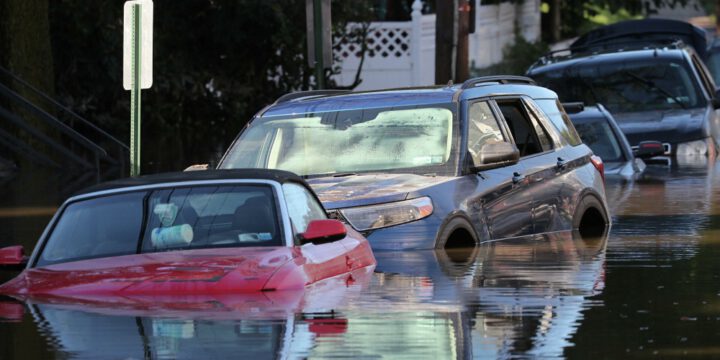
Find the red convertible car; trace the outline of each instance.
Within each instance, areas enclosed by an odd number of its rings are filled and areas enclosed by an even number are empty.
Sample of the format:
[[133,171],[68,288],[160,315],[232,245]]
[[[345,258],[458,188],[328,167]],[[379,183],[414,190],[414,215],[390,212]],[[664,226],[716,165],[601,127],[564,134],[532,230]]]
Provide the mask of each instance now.
[[328,219],[324,208],[304,181],[292,173],[273,170],[212,170],[155,175],[126,179],[95,186],[69,199],[61,206],[41,237],[32,255],[27,258],[18,246],[0,249],[0,265],[15,266],[27,263],[23,272],[16,278],[0,286],[0,294],[22,297],[44,294],[65,296],[111,294],[131,295],[144,294],[160,295],[223,294],[239,292],[297,289],[328,279],[342,277],[351,282],[354,273],[365,273],[377,264],[365,237],[339,221]]

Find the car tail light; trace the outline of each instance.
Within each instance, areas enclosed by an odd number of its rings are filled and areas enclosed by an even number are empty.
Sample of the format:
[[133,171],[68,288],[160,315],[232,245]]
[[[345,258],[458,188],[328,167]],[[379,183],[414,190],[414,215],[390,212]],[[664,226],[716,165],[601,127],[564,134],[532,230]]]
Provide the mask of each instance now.
[[600,174],[603,180],[603,184],[605,181],[604,164],[602,160],[599,156],[596,155],[592,155],[590,159],[591,162]]

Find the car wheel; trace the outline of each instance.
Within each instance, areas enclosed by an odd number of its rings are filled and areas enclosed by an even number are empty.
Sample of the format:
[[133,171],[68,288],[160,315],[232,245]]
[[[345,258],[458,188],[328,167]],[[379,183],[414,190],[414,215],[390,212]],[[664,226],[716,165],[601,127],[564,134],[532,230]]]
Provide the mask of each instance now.
[[577,207],[573,219],[573,230],[578,230],[581,236],[585,238],[599,237],[603,235],[609,223],[604,207],[600,201],[595,197],[590,195],[583,198]]

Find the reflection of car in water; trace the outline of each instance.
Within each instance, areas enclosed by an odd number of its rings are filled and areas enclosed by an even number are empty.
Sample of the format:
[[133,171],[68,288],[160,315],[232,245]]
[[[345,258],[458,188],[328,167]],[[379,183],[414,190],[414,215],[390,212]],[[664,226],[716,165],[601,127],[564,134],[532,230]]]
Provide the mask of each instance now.
[[[394,285],[408,283],[405,288],[395,288],[401,304],[383,303],[385,307],[394,306],[398,312],[415,309],[445,307],[460,307],[458,319],[453,322],[455,335],[462,334],[466,356],[488,358],[524,356],[554,357],[562,355],[563,348],[570,345],[570,340],[580,323],[583,310],[593,304],[586,299],[603,291],[606,236],[584,240],[576,233],[565,232],[533,237],[527,237],[486,244],[473,251],[457,250],[426,252],[381,252],[377,254],[383,286],[393,289]],[[378,300],[370,298],[363,301],[373,302]],[[419,287],[415,282],[425,284]]]
[[[23,272],[16,278],[0,287],[0,293],[22,296],[41,294],[71,295],[76,294],[149,294],[162,295],[223,293],[296,289],[334,277],[352,277],[354,273],[374,266],[375,261],[367,241],[351,228],[336,220],[329,220],[322,206],[306,183],[295,174],[274,170],[216,170],[208,171],[154,175],[117,181],[96,186],[66,201],[48,226]],[[20,246],[0,249],[0,263],[19,263],[24,260]]]
[[535,85],[533,81],[524,77],[494,76],[471,79],[459,85],[353,93],[343,92],[306,92],[286,95],[259,113],[239,136],[219,164],[219,168],[278,168],[292,171],[307,177],[327,209],[366,235],[374,249],[424,249],[473,246],[482,242],[530,234],[582,228],[601,232],[608,223],[600,160],[582,143],[553,92]]
[[587,300],[602,291],[605,239],[583,240],[569,233],[557,233],[484,244],[473,249],[378,253],[381,273],[372,274],[369,283],[358,277],[356,285],[348,285],[340,279],[312,286],[303,292],[265,292],[235,296],[216,295],[193,297],[183,303],[176,297],[124,297],[108,304],[106,299],[83,301],[45,297],[30,298],[28,307],[51,347],[62,353],[71,353],[83,358],[97,358],[107,354],[140,358],[196,358],[321,358],[342,357],[371,358],[489,358],[560,356],[579,325],[581,312],[598,303]]
[[[32,297],[26,300],[27,309],[34,322],[41,328],[49,347],[59,354],[73,354],[73,357],[93,359],[109,358],[134,359],[211,359],[243,358],[258,359],[290,359],[302,357],[310,351],[314,342],[326,336],[336,336],[345,332],[349,324],[348,319],[333,311],[361,293],[372,275],[372,268],[367,268],[361,273],[357,273],[353,284],[349,284],[343,279],[337,278],[299,290],[188,296],[175,296],[113,295],[81,297],[42,295]],[[16,309],[0,307],[0,318],[17,317],[17,304],[0,303],[0,305],[15,305]]]

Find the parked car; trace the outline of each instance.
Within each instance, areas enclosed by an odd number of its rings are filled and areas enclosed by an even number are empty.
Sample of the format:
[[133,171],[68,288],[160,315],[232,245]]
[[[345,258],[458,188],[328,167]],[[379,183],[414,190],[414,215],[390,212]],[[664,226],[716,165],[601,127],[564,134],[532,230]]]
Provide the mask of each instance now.
[[588,232],[602,232],[609,222],[606,208],[602,163],[580,139],[553,92],[524,77],[495,76],[472,79],[459,85],[363,92],[306,92],[286,95],[257,114],[228,150],[219,164],[220,168],[274,168],[292,171],[305,177],[334,217],[342,219],[367,236],[374,249],[420,249],[473,246],[484,241],[576,228]]
[[583,142],[590,147],[594,154],[600,156],[603,160],[606,177],[615,177],[628,179],[633,178],[644,170],[646,166],[644,160],[650,161],[653,157],[662,155],[664,151],[663,144],[657,141],[642,141],[637,148],[633,150],[619,127],[610,113],[600,104],[593,106],[585,106],[581,103],[565,103],[564,106]]
[[670,19],[654,19],[627,20],[596,28],[582,35],[570,45],[571,50],[579,52],[589,52],[612,48],[621,48],[627,45],[636,43],[663,45],[677,41],[681,41],[691,46],[703,60],[706,56],[707,38],[706,31],[685,21]]
[[[95,186],[69,199],[61,206],[41,237],[23,272],[19,276],[0,287],[0,294],[24,295],[125,294],[181,295],[295,289],[333,277],[347,276],[375,265],[375,260],[365,237],[338,221],[328,219],[325,210],[307,185],[300,177],[285,171],[252,169],[248,170],[215,170],[165,174],[126,179]],[[21,246],[0,249],[0,264],[16,265],[24,261]]]
[[526,72],[540,84],[556,91],[563,102],[583,102],[588,105],[600,103],[611,112],[632,146],[636,148],[641,142],[650,140],[661,141],[665,148],[665,155],[671,158],[677,156],[704,155],[714,159],[720,137],[720,119],[717,110],[720,106],[714,82],[705,66],[692,48],[682,43],[659,45],[643,43],[589,52],[574,51],[568,54],[555,53],[541,58]]

